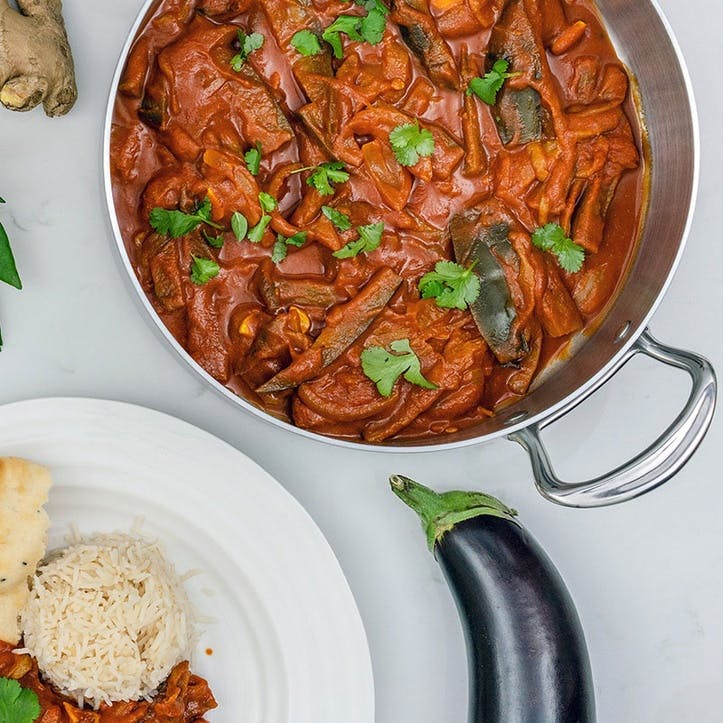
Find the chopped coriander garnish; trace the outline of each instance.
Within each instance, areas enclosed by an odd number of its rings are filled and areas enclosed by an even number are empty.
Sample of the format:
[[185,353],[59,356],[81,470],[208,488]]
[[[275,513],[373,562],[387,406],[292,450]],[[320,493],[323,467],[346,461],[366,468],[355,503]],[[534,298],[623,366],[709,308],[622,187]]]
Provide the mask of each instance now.
[[407,381],[427,389],[437,389],[438,387],[423,376],[419,359],[412,349],[408,338],[394,341],[390,344],[391,353],[382,347],[367,347],[360,355],[363,373],[375,383],[380,394],[385,397],[391,396],[394,385],[399,377],[403,376]]
[[220,266],[214,260],[192,255],[191,280],[194,284],[202,285],[218,275],[220,271]]
[[476,94],[483,102],[489,105],[495,105],[497,94],[501,89],[506,79],[512,78],[520,75],[520,73],[507,73],[509,66],[509,62],[504,59],[499,59],[494,64],[491,70],[482,77],[475,77],[470,80],[466,93],[468,95]]
[[585,259],[585,251],[583,247],[575,243],[565,235],[564,231],[558,223],[549,223],[544,226],[535,230],[532,236],[533,244],[544,251],[552,253],[557,257],[558,263],[565,271],[572,273],[580,271]]
[[260,243],[268,226],[272,219],[270,215],[263,215],[260,221],[248,231],[247,239],[253,243]]
[[149,218],[150,225],[159,233],[174,238],[178,238],[190,232],[203,223],[221,230],[222,227],[211,220],[211,214],[212,208],[210,198],[207,196],[194,212],[189,214],[175,209],[170,210],[157,207],[151,210]]
[[478,276],[473,273],[474,264],[466,269],[462,266],[451,261],[438,261],[435,266],[435,270],[426,274],[420,279],[419,288],[423,298],[435,298],[437,306],[441,308],[455,308],[464,310],[478,298],[481,290],[481,282]]
[[262,152],[262,146],[260,142],[256,142],[255,146],[245,152],[244,157],[245,162],[250,173],[255,176],[258,175],[260,168],[260,164]]
[[33,690],[22,687],[18,681],[0,676],[0,723],[34,723],[40,716],[42,712],[38,696]]
[[262,34],[256,32],[248,34],[242,29],[237,29],[237,35],[239,48],[239,52],[231,58],[231,66],[234,71],[239,72],[250,54],[254,51],[259,49],[263,46],[265,38]]
[[306,242],[307,232],[303,231],[297,233],[292,236],[287,238],[280,234],[277,235],[277,239],[274,245],[271,258],[274,263],[278,263],[287,257],[288,247],[290,245],[298,247],[302,246]]
[[333,195],[335,191],[331,183],[339,183],[346,182],[349,178],[349,173],[344,170],[344,164],[338,161],[325,162],[315,167],[307,167],[298,169],[293,173],[298,173],[309,170],[314,170],[307,179],[307,184],[313,187],[322,195]]
[[413,166],[419,161],[420,157],[429,157],[434,153],[435,143],[434,138],[431,132],[420,127],[418,122],[400,125],[392,130],[389,136],[391,146],[397,160],[402,166]]
[[211,246],[215,248],[221,248],[224,244],[224,237],[223,233],[213,237],[207,234],[205,230],[202,230],[202,234],[207,243]]
[[248,230],[248,221],[244,215],[237,211],[232,214],[231,221],[231,225],[232,231],[237,239],[240,241],[245,238]]
[[322,212],[332,223],[339,231],[345,231],[350,229],[352,224],[348,215],[329,206],[322,206]]
[[365,41],[373,45],[378,44],[382,39],[386,25],[386,17],[389,13],[389,9],[379,0],[357,0],[357,4],[363,6],[368,13],[363,16],[340,15],[322,34],[323,39],[331,45],[335,57],[339,59],[343,57],[343,48],[341,38],[341,33],[346,34],[352,41]]
[[387,8],[378,2],[368,11],[368,14],[362,19],[359,32],[364,40],[372,45],[376,45],[382,40],[386,25],[386,16],[389,12]]
[[351,40],[358,41],[362,41],[363,37],[360,33],[360,29],[362,18],[359,16],[339,15],[333,23],[324,30],[322,34],[323,39],[331,45],[335,57],[340,60],[343,56],[343,48],[341,38],[341,33],[346,34]]
[[355,257],[360,253],[368,253],[376,249],[381,243],[384,226],[384,222],[378,222],[369,225],[357,227],[359,238],[346,244],[344,247],[334,252],[333,256],[340,259]]
[[321,54],[323,51],[318,36],[309,30],[304,29],[299,31],[292,36],[291,41],[291,45],[303,56],[311,56]]
[[268,213],[275,210],[277,207],[277,202],[275,198],[267,193],[262,191],[258,195],[259,202],[261,206],[262,210]]

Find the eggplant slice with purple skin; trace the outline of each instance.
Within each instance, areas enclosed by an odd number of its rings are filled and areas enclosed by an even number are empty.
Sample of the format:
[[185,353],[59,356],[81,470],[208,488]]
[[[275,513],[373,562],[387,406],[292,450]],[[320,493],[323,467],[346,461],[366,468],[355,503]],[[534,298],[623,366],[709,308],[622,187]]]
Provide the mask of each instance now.
[[391,486],[396,495],[420,516],[431,549],[442,569],[456,602],[466,638],[470,679],[469,723],[592,723],[596,720],[592,674],[583,631],[571,597],[560,575],[549,558],[536,541],[516,520],[517,513],[493,497],[477,492],[450,491],[440,494],[399,474],[390,478]]
[[[542,61],[545,51],[542,41],[529,20],[522,0],[510,0],[491,34],[489,46],[488,71],[494,64],[495,60],[504,59],[509,63],[508,72],[517,72],[524,69],[537,79],[542,76]],[[534,87],[512,88],[507,81],[498,94],[493,114],[501,140],[506,145],[521,145],[550,137],[549,129],[550,123],[549,115],[543,105],[539,92]]]
[[501,364],[519,360],[527,352],[527,346],[515,324],[517,315],[501,262],[513,265],[518,263],[517,256],[509,240],[509,224],[501,219],[487,223],[489,213],[467,213],[455,216],[450,222],[448,229],[457,263],[466,267],[474,263],[474,273],[480,278],[481,288],[479,296],[470,306],[470,311],[483,337]]

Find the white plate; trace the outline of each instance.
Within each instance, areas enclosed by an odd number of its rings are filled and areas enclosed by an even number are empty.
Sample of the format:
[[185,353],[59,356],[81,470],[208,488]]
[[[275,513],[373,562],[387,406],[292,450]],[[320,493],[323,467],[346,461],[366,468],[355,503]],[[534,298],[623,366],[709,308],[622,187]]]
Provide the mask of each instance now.
[[54,480],[48,507],[52,522],[49,546],[59,546],[74,522],[81,532],[127,530],[142,516],[144,532],[161,540],[178,571],[201,570],[186,586],[199,613],[216,621],[204,625],[192,668],[208,680],[220,706],[208,716],[211,723],[371,723],[374,719],[374,693],[370,659],[365,633],[356,605],[336,558],[318,528],[298,503],[269,475],[240,452],[204,431],[162,413],[118,402],[58,398],[21,402],[0,407],[0,454],[25,457],[49,466]]

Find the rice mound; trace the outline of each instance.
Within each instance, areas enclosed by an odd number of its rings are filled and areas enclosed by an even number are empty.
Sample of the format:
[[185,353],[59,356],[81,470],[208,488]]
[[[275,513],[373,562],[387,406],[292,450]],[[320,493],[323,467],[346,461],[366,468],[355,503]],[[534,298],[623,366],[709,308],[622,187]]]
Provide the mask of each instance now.
[[152,698],[176,664],[189,657],[193,634],[191,608],[180,580],[157,543],[124,534],[101,534],[79,539],[77,543],[53,553],[38,569],[27,604],[21,618],[25,647],[37,660],[44,677],[65,696],[96,708],[102,703]]

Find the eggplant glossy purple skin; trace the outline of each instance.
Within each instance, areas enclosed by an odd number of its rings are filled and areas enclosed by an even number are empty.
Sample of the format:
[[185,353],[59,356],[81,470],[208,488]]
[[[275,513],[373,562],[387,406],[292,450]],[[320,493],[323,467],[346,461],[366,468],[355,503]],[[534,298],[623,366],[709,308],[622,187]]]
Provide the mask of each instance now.
[[531,535],[514,521],[488,516],[480,516],[458,523],[435,543],[435,553],[455,598],[467,639],[470,682],[470,723],[595,723],[593,682],[585,639],[573,602],[561,577],[548,557]]

